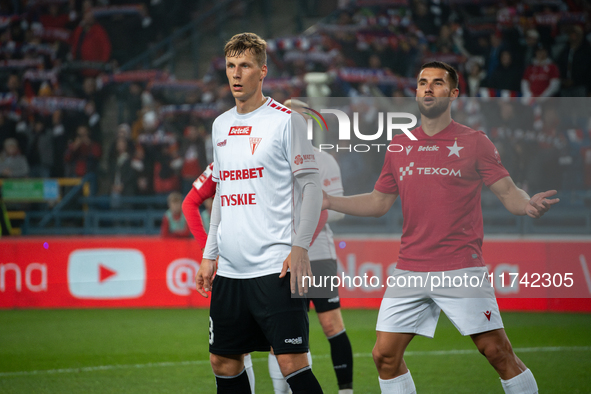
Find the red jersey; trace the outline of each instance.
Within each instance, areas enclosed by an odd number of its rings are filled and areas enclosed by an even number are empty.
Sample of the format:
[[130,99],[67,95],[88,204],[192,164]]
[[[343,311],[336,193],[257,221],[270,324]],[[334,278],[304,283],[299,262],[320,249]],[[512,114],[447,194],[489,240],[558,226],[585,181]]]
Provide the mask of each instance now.
[[533,97],[539,97],[549,86],[552,79],[560,78],[560,73],[558,67],[550,61],[548,61],[541,64],[533,64],[527,67],[523,79],[529,81],[531,93]]
[[404,134],[395,136],[390,143],[405,146],[402,152],[387,152],[381,175],[375,185],[376,190],[383,193],[400,195],[404,220],[400,251],[397,268],[414,271],[443,271],[484,265],[481,249],[483,237],[483,224],[481,206],[481,190],[483,182],[488,186],[509,175],[501,163],[497,150],[485,134],[452,121],[447,127],[432,137],[425,134],[421,127],[412,131],[418,141],[409,140]]
[[182,209],[192,234],[199,243],[202,249],[206,246],[207,234],[204,229],[199,211],[199,206],[207,199],[214,196],[216,189],[216,183],[212,180],[213,162],[207,166],[206,169],[195,181],[191,190],[186,197],[183,203]]

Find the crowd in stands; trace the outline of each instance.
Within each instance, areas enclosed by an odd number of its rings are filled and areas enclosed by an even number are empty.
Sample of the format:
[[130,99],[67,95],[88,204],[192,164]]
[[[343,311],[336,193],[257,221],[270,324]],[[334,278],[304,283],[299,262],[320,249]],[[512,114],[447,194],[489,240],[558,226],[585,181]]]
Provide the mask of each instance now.
[[[88,176],[94,193],[110,194],[116,202],[118,196],[167,195],[175,191],[186,192],[211,159],[210,124],[218,114],[234,106],[227,83],[223,56],[212,59],[209,71],[201,80],[181,81],[161,70],[141,70],[117,72],[118,67],[189,20],[198,3],[187,0],[116,1],[112,0],[46,0],[13,2],[0,0],[0,139],[0,172],[3,177],[29,176],[34,177]],[[584,0],[499,1],[441,0],[339,1],[344,7],[301,35],[269,39],[269,72],[263,91],[281,103],[287,98],[312,96],[401,98],[413,96],[417,69],[428,60],[440,60],[452,64],[460,71],[460,93],[468,97],[588,97],[591,93],[591,4]],[[504,162],[519,184],[534,190],[556,187],[579,189],[591,187],[591,161],[589,131],[591,125],[578,119],[565,120],[554,107],[532,108],[522,101],[512,106],[497,104],[478,120],[499,149]],[[354,181],[360,155],[341,155],[341,169],[352,179],[344,181],[347,192],[356,192],[355,187],[369,187]],[[106,100],[113,96],[118,100],[118,130],[104,130],[102,122]],[[512,119],[529,115],[537,127],[522,129]],[[308,83],[310,72],[325,76],[324,84]],[[565,178],[568,169],[577,175]],[[374,166],[381,166],[381,158],[376,158]]]

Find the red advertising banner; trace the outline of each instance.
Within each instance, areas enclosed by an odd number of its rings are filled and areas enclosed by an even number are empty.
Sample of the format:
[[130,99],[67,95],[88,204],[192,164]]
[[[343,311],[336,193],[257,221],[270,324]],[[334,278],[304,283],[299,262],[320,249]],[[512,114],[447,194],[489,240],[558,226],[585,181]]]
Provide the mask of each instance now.
[[[193,240],[163,239],[159,237],[68,237],[48,238],[9,238],[0,240],[0,308],[113,307],[207,307],[210,302],[195,291],[194,278],[201,260],[201,252]],[[591,311],[591,242],[506,240],[486,240],[482,251],[502,310],[575,311]],[[399,239],[341,238],[336,241],[340,275],[351,277],[374,277],[383,282],[395,267],[400,245]],[[342,307],[377,308],[384,289],[352,286],[340,289]]]

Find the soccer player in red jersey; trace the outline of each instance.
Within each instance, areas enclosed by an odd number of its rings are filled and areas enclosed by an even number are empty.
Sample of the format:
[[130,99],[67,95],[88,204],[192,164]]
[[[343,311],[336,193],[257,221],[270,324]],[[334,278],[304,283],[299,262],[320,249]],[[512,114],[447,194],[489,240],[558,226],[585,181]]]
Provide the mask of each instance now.
[[[512,214],[540,218],[559,199],[548,199],[557,193],[553,190],[531,196],[516,186],[502,164],[496,148],[484,133],[456,123],[451,117],[451,104],[459,95],[457,73],[453,67],[441,62],[431,62],[422,66],[417,82],[416,97],[421,114],[422,125],[412,131],[418,141],[411,141],[404,135],[396,135],[390,144],[401,144],[406,148],[401,152],[387,152],[381,174],[372,192],[348,197],[324,196],[323,208],[357,216],[380,216],[385,215],[400,194],[404,221],[399,257],[394,276],[440,271],[448,275],[486,275],[486,269],[482,256],[483,228],[480,193],[484,182]],[[537,393],[537,384],[531,372],[515,354],[505,333],[492,287],[488,284],[480,288],[481,293],[471,298],[454,297],[452,292],[423,294],[414,298],[383,298],[376,327],[377,336],[373,357],[379,373],[379,381],[382,393],[416,393],[415,386],[403,357],[406,348],[416,334],[432,338],[441,309],[464,336],[469,334],[476,346],[498,373],[506,393]]]
[[201,249],[204,249],[207,239],[207,234],[204,228],[201,216],[199,212],[199,208],[202,203],[209,198],[212,198],[215,194],[216,188],[216,184],[212,179],[213,163],[210,163],[202,174],[194,181],[191,189],[183,201],[182,210],[191,232],[196,240],[199,244]]

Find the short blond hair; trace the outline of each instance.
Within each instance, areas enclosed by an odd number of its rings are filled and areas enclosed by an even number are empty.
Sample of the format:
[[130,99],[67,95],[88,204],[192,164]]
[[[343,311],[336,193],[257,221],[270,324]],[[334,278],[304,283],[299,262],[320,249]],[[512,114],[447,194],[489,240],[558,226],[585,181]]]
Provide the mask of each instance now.
[[267,57],[266,52],[267,44],[265,40],[253,33],[241,33],[233,36],[226,44],[224,48],[224,55],[227,57],[236,57],[241,55],[248,51],[253,54],[259,66],[261,67],[267,63]]

